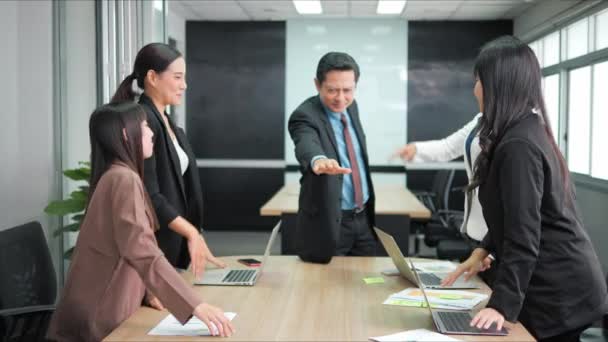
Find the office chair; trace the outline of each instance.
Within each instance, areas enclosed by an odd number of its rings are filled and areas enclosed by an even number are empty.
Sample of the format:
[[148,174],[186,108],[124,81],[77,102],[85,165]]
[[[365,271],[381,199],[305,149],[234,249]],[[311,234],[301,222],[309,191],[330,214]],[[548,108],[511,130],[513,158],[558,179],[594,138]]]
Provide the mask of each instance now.
[[432,213],[447,209],[448,205],[449,195],[455,173],[455,170],[450,170],[446,169],[436,171],[430,191],[415,191],[414,194]]
[[[438,248],[438,258],[443,259],[459,259],[461,254],[466,254],[467,250],[463,251],[462,246],[469,246],[463,240],[459,231],[463,216],[463,211],[449,210],[449,199],[450,195],[454,190],[452,187],[455,173],[454,169],[437,171],[434,177],[431,191],[427,192],[413,192],[417,197],[432,213],[431,219],[420,229],[416,232],[415,249],[415,253],[419,254],[420,241],[424,241],[425,245]],[[454,243],[456,240],[461,242]]]
[[0,341],[46,341],[45,336],[51,316],[55,308],[56,290],[56,277],[49,250],[40,223],[35,221],[0,232]]

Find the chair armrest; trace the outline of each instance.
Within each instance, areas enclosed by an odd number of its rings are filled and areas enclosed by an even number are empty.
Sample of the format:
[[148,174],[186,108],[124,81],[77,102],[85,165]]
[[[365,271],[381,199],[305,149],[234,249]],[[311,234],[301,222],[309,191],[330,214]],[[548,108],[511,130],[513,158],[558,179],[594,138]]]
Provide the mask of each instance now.
[[453,210],[447,210],[444,209],[436,211],[437,215],[441,217],[441,219],[448,220],[458,219],[463,220],[464,218],[464,213],[463,211]]
[[441,209],[436,212],[441,215],[452,216],[464,216],[464,212],[459,210],[447,209]]
[[456,210],[438,210],[437,215],[441,221],[446,227],[446,228],[450,228],[460,232],[460,227],[464,218],[464,212]]
[[[0,310],[0,331],[2,335],[0,338],[3,341],[19,341],[42,342],[47,342],[46,336],[48,327],[53,313],[55,310],[55,305],[39,305],[37,306],[32,306]],[[9,337],[9,340],[4,338]]]
[[436,194],[432,192],[421,191],[413,192],[413,193],[422,203],[424,205],[432,212],[436,212],[436,209],[433,202],[433,198],[436,197]]
[[55,309],[55,305],[38,305],[36,306],[30,306],[17,308],[13,308],[0,310],[0,316],[13,316],[26,314],[37,313],[39,312],[42,313],[48,312],[53,313]]
[[467,187],[468,186],[457,186],[459,187],[454,187],[449,190],[452,192],[465,192]]

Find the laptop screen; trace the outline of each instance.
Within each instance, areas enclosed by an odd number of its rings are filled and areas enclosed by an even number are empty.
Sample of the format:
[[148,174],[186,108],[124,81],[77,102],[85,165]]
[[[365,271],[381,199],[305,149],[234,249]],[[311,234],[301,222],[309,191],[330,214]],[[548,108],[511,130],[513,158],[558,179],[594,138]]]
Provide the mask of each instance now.
[[266,248],[262,261],[261,268],[260,266],[259,273],[261,274],[267,262],[267,259],[270,254],[271,248],[280,228],[281,224],[282,221],[279,221],[275,226],[272,231],[268,242]]
[[399,247],[392,236],[378,228],[374,227],[375,232],[379,238],[381,243],[397,268],[402,276],[419,287],[421,287],[419,280],[415,277]]
[[[432,316],[432,308],[425,291],[424,288],[424,286],[419,286],[419,288],[423,295],[424,299],[424,304],[425,302]],[[420,283],[420,279],[419,279],[417,271],[414,266],[411,260],[409,260],[409,261],[411,268],[412,271],[418,282],[419,283]]]

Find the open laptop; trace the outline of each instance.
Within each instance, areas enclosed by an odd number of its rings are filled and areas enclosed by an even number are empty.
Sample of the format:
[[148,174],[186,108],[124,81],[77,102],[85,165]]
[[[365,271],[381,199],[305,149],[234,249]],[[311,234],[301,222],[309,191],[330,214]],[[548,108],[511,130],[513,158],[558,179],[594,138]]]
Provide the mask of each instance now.
[[460,279],[455,282],[450,286],[442,286],[441,283],[442,279],[447,276],[448,273],[433,272],[420,272],[418,273],[420,280],[416,277],[399,248],[393,237],[376,227],[373,227],[376,233],[385,249],[393,261],[399,272],[402,276],[419,287],[424,287],[432,289],[477,289],[480,287],[473,282]]
[[[462,311],[436,310],[432,308],[425,291],[424,287],[420,287],[420,289],[423,294],[424,300],[430,312],[435,326],[438,332],[445,334],[476,335],[495,336],[504,336],[508,335],[508,331],[503,327],[500,331],[496,329],[496,323],[492,324],[489,329],[479,329],[475,327],[471,327],[470,323],[473,317],[472,311]],[[416,277],[420,274],[417,271],[412,263],[411,267]]]
[[272,230],[262,261],[261,266],[256,269],[229,269],[231,268],[209,270],[205,272],[202,279],[195,280],[194,284],[199,285],[215,285],[238,286],[253,286],[261,276],[267,261],[271,248],[280,228],[281,220]]

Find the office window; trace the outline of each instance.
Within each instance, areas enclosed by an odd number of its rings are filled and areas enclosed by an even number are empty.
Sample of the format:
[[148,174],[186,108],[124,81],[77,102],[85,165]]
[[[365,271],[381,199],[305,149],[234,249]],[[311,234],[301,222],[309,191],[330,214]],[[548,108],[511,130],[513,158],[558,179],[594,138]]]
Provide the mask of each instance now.
[[[608,7],[580,19],[569,25],[561,27],[528,44],[537,55],[544,74],[542,85],[548,120],[557,143],[567,159],[569,169],[573,172],[589,176],[604,181],[608,181],[608,159],[605,151],[608,144],[608,89]],[[567,89],[564,94],[564,85]]]
[[151,27],[152,33],[152,41],[157,42],[165,42],[165,11],[166,11],[165,7],[166,1],[160,0],[153,0],[152,19],[152,23]]
[[537,40],[529,44],[529,46],[534,52],[537,57],[538,61],[542,68],[541,49],[541,40]]
[[596,44],[596,51],[608,47],[608,10],[604,10],[606,11],[601,12],[595,16],[596,24],[595,32]]
[[571,59],[588,53],[588,17],[571,25],[566,28],[567,40],[567,58]]
[[555,75],[548,76],[544,78],[544,96],[547,114],[553,134],[558,144],[560,140],[559,137],[559,84],[560,78],[559,74],[553,74]]
[[569,72],[570,81],[569,86],[568,127],[568,164],[571,171],[584,174],[588,174],[589,170],[590,140],[589,136],[590,132],[591,86],[591,66],[580,68]]
[[608,147],[608,134],[605,133],[608,131],[608,97],[605,95],[608,94],[608,62],[603,62],[594,66],[593,71],[593,117],[592,140],[592,163],[591,176],[608,180],[608,158],[606,155],[606,147]]
[[560,59],[560,35],[559,30],[547,36],[542,40],[543,46],[543,61],[542,66],[545,67],[553,65],[559,63]]

